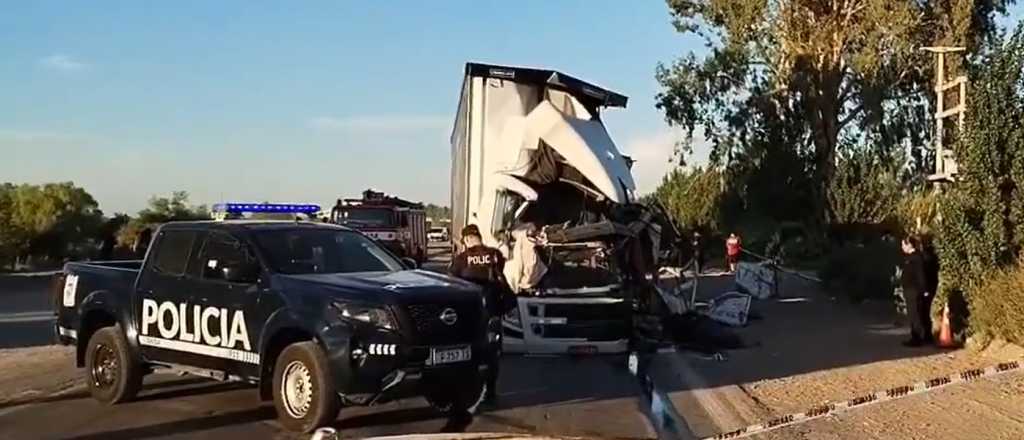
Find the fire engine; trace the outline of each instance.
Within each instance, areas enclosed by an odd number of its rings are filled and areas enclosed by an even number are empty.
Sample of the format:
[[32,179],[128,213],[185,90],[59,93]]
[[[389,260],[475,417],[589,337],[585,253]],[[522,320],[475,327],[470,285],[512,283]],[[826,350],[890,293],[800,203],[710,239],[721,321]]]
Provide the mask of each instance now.
[[376,240],[400,257],[410,257],[421,263],[426,259],[427,238],[425,209],[421,203],[413,202],[372,190],[367,188],[359,199],[339,199],[330,212],[330,221],[359,231]]

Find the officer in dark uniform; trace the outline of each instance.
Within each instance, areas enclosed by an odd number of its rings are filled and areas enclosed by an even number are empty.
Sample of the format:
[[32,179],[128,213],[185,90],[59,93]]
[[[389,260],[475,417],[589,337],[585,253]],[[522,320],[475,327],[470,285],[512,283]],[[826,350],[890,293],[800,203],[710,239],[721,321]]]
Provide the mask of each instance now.
[[449,271],[451,275],[477,284],[481,286],[486,299],[489,318],[499,318],[496,326],[490,330],[496,332],[498,336],[488,360],[487,394],[484,399],[489,403],[493,403],[496,399],[496,385],[498,374],[499,360],[501,353],[500,318],[505,311],[505,301],[511,294],[503,273],[505,259],[499,250],[484,246],[480,232],[476,225],[468,225],[462,231],[462,239],[464,246],[464,250],[453,258]]
[[934,293],[929,291],[929,284],[921,249],[921,243],[918,237],[912,235],[905,238],[901,243],[904,256],[901,266],[901,285],[907,307],[907,312],[911,327],[910,340],[903,342],[906,347],[917,347],[931,341],[930,305]]
[[702,238],[700,232],[695,230],[692,237],[692,251],[695,270],[694,270],[696,277],[701,274],[704,267],[704,258]]
[[132,246],[132,251],[137,259],[143,259],[145,256],[153,237],[153,227],[146,227],[140,232]]

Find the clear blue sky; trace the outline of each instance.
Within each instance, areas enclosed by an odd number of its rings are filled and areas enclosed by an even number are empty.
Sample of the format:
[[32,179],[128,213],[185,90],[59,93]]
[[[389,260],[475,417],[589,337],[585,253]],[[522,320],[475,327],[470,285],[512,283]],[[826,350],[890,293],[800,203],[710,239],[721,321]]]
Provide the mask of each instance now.
[[163,2],[54,2],[40,1],[6,3],[0,26],[0,181],[39,183],[70,180],[90,190],[106,212],[137,212],[151,195],[186,189],[196,203],[261,200],[324,203],[372,187],[408,198],[446,204],[450,132],[464,62],[473,61],[554,68],[630,96],[629,107],[605,113],[610,132],[622,150],[638,158],[637,179],[641,190],[651,190],[667,168],[674,137],[653,105],[658,88],[653,76],[655,65],[700,47],[695,39],[675,33],[664,1],[599,1],[287,2],[185,1]]
[[0,121],[0,181],[37,183],[70,180],[90,190],[106,212],[139,210],[151,195],[186,189],[199,204],[231,200],[307,201],[324,203],[371,187],[414,199],[447,204],[449,138],[464,62],[473,61],[555,68],[630,96],[628,109],[607,112],[610,133],[623,149],[637,154],[644,163],[640,186],[652,188],[669,159],[672,139],[652,101],[658,87],[653,77],[656,62],[669,61],[690,48],[692,40],[674,33],[665,3],[657,1],[574,1],[344,2],[13,2],[0,15]]

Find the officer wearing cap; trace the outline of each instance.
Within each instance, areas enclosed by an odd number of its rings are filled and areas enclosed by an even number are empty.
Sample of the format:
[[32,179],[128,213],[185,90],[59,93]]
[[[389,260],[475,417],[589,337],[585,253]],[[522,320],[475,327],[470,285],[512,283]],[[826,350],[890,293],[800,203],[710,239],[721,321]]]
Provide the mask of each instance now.
[[[503,274],[505,259],[499,250],[483,245],[481,234],[477,226],[471,224],[463,228],[461,233],[464,250],[453,258],[449,271],[451,275],[477,284],[483,287],[483,291],[486,298],[488,313],[491,318],[503,316],[505,295],[511,295],[508,291],[508,285]],[[493,404],[496,399],[496,385],[498,374],[499,359],[501,352],[501,342],[500,338],[496,341],[489,360],[486,401]],[[500,328],[492,329],[500,334]]]

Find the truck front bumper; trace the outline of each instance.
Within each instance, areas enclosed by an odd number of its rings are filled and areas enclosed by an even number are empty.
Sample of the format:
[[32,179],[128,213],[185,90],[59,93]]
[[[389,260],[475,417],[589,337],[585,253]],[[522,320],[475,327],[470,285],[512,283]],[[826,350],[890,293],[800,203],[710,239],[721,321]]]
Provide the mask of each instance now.
[[363,393],[339,393],[352,404],[367,405],[426,394],[428,387],[456,388],[476,383],[483,379],[491,367],[486,363],[467,363],[463,365],[449,365],[442,367],[429,368],[412,366],[395,369],[384,376],[376,385],[376,389]]
[[[352,403],[364,404],[421,394],[421,384],[433,384],[443,383],[457,386],[458,382],[480,377],[487,371],[494,347],[484,339],[471,343],[437,346],[405,344],[398,333],[380,331],[354,338],[342,326],[325,332],[321,336],[338,392]],[[469,358],[438,364],[431,361],[431,351],[469,348]]]
[[628,350],[632,326],[630,308],[624,299],[609,297],[531,297],[519,296],[517,300],[517,308],[505,316],[502,323],[503,337],[503,351],[510,353],[545,354],[619,354]]

